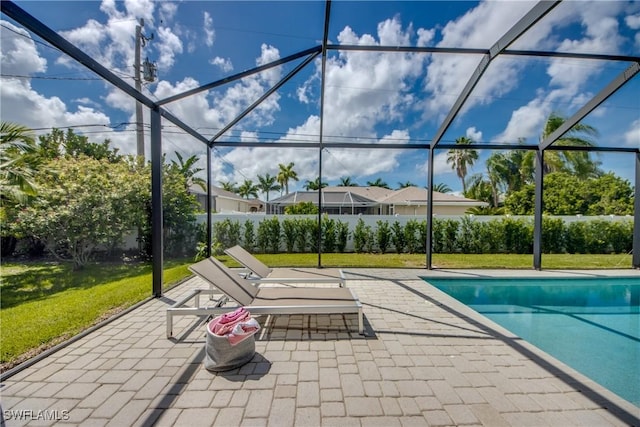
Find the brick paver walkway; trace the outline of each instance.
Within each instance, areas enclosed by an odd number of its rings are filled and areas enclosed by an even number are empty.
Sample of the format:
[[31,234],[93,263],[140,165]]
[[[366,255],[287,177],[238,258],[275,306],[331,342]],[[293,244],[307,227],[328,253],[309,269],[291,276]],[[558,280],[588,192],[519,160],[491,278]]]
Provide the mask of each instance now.
[[256,342],[256,354],[251,362],[238,369],[216,374],[204,370],[204,323],[196,317],[177,317],[175,323],[175,340],[165,338],[165,308],[192,289],[204,285],[197,279],[193,279],[76,342],[6,380],[0,385],[2,412],[6,425],[158,426],[330,426],[482,425],[491,426],[604,426],[640,425],[640,410],[481,317],[420,280],[417,275],[440,274],[419,270],[385,270],[347,269],[348,286],[355,290],[364,306],[367,336],[355,334],[355,316],[284,316],[259,318],[263,328]]

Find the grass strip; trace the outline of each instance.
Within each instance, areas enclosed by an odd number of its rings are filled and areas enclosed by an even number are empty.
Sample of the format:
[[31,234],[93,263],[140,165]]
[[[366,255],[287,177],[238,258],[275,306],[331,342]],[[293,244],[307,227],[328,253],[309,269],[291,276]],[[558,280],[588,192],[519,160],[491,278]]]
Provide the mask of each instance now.
[[[82,271],[69,274],[68,266],[52,265],[48,267],[34,266],[33,269],[42,273],[49,271],[48,278],[43,285],[30,283],[24,276],[31,277],[30,267],[23,269],[23,274],[15,274],[21,276],[22,290],[8,289],[17,284],[10,277],[5,277],[6,271],[3,265],[2,306],[0,313],[0,369],[3,371],[30,357],[67,339],[87,328],[151,296],[151,266],[141,266],[131,267],[133,275],[109,281],[107,275],[115,270],[115,276],[121,276],[118,266],[91,266],[87,272]],[[164,270],[165,284],[174,283],[190,274],[185,263]],[[65,284],[59,282],[69,278],[74,277]],[[88,281],[78,286],[84,276]],[[15,266],[10,266],[8,270],[20,270]]]

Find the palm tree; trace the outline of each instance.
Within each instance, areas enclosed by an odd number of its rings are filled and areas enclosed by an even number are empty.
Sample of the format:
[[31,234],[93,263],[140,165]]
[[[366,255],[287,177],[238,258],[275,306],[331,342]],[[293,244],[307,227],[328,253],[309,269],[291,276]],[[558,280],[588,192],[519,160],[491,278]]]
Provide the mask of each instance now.
[[318,177],[313,181],[311,181],[307,180],[305,186],[304,186],[307,191],[313,191],[321,189],[319,188],[324,188],[328,186],[328,183],[324,182],[320,182],[320,177]]
[[0,125],[0,193],[3,203],[9,202],[17,204],[27,203],[28,199],[36,194],[36,186],[33,180],[35,173],[34,159],[29,156],[35,153],[37,149],[32,131],[24,126],[3,121]]
[[222,189],[233,193],[237,193],[238,191],[237,185],[235,182],[227,181],[220,181],[219,183]]
[[437,192],[444,193],[450,193],[452,190],[447,184],[443,183],[438,183],[433,186],[433,190]]
[[[598,177],[602,175],[602,171],[599,167],[601,163],[593,159],[588,151],[582,151],[572,150],[568,151],[554,150],[545,150],[544,173],[555,172],[567,172],[573,174],[579,178],[585,179],[592,177]],[[591,126],[581,123],[577,123],[553,144],[556,146],[591,147],[596,145],[592,139],[598,135],[598,131]],[[540,137],[541,142],[564,124],[567,119],[558,113],[552,112],[545,122]],[[528,152],[525,159],[526,166],[532,170],[535,157],[535,152]]]
[[368,181],[367,184],[369,186],[387,188],[385,189],[390,189],[389,185],[380,178],[378,178],[374,181]]
[[269,193],[272,191],[280,191],[282,187],[278,184],[276,182],[277,177],[272,176],[268,173],[263,176],[259,175],[258,176],[259,183],[257,185],[260,191],[266,195],[266,201],[269,202]]
[[409,187],[413,187],[416,186],[415,184],[410,181],[405,181],[407,182],[398,182],[398,188],[400,189]]
[[242,185],[240,185],[238,189],[238,193],[241,197],[249,199],[249,196],[254,196],[252,197],[258,199],[258,194],[259,188],[257,185],[253,184],[252,180],[245,180]]
[[[466,186],[465,179],[468,171],[467,168],[473,165],[478,158],[478,151],[468,148],[466,149],[449,149],[447,156],[447,163],[451,163],[451,168],[455,170],[458,177],[461,179],[463,187],[463,195],[466,191]],[[455,140],[456,145],[465,146],[469,146],[474,144],[474,142],[471,138],[465,137],[460,137]]]
[[186,184],[189,189],[194,184],[201,187],[203,191],[206,191],[206,181],[200,177],[194,176],[198,173],[204,170],[203,168],[194,168],[194,166],[199,160],[198,156],[194,155],[184,160],[181,154],[176,151],[175,154],[179,162],[172,160],[172,166],[178,169],[181,174],[186,177]]
[[357,183],[351,180],[351,177],[341,177],[338,186],[348,187],[359,186]]
[[467,191],[463,194],[467,198],[483,201],[489,203],[489,205],[494,207],[497,206],[493,204],[494,199],[494,195],[492,189],[491,182],[485,179],[482,173],[472,175],[468,179]]
[[295,163],[291,162],[288,165],[280,164],[279,165],[280,170],[276,178],[279,184],[285,189],[285,193],[288,194],[289,192],[289,181],[291,180],[298,181],[297,171],[296,173],[293,169]]

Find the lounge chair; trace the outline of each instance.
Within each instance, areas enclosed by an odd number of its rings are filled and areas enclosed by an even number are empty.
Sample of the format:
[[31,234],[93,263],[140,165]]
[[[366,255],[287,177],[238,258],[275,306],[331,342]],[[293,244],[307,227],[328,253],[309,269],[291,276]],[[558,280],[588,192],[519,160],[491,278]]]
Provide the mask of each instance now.
[[242,247],[238,245],[224,250],[224,252],[251,272],[247,277],[248,279],[257,278],[259,282],[264,283],[272,282],[279,283],[336,283],[341,287],[345,286],[346,281],[342,270],[333,268],[312,269],[286,268],[271,268],[266,265],[256,258]]
[[[258,287],[253,282],[242,277],[215,258],[211,257],[190,266],[190,270],[209,283],[228,298],[247,308],[253,314],[291,315],[298,314],[357,314],[358,320],[358,334],[364,334],[362,306],[355,294],[350,289],[344,288],[280,287]],[[237,305],[224,306],[228,299],[221,300],[213,307],[200,307],[199,300],[199,294],[214,294],[213,290],[196,289],[167,309],[167,337],[171,337],[173,333],[173,316],[178,315],[215,315],[237,309]],[[195,299],[195,307],[183,307],[192,299]]]

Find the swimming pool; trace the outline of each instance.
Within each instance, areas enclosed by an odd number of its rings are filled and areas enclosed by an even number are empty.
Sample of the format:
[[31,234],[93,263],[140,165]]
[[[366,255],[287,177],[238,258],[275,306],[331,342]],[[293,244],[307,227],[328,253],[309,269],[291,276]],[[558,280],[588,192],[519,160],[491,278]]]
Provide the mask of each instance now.
[[636,277],[558,278],[424,278],[427,282],[568,365],[637,406],[640,406],[640,279]]

